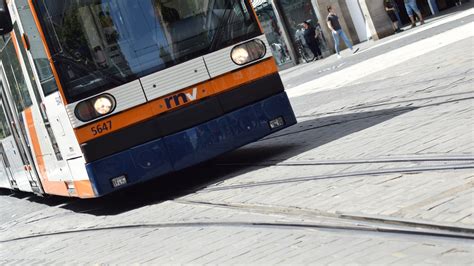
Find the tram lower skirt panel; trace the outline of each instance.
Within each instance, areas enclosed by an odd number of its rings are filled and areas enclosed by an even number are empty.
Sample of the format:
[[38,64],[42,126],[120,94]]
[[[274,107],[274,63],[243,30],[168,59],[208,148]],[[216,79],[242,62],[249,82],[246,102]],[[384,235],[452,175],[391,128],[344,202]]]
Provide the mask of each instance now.
[[[296,123],[296,119],[286,94],[284,92],[226,114],[220,117],[165,137],[157,139],[135,147],[87,164],[87,170],[97,196],[103,195],[132,184],[145,181],[167,173],[180,170],[207,160],[262,138],[267,135],[292,125]],[[280,127],[271,129],[269,122],[278,118],[286,123]],[[126,184],[115,187],[112,183],[112,179],[122,180],[125,175]]]

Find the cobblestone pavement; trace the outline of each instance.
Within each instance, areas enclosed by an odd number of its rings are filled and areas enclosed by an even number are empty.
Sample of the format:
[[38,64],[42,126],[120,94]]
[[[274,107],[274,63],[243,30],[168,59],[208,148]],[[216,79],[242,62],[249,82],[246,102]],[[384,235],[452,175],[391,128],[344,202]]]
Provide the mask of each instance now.
[[[412,34],[408,31],[403,35],[374,44],[361,54],[338,61],[310,64],[282,73],[284,81],[288,84],[291,100],[299,120],[299,124],[205,164],[101,199],[85,200],[57,198],[41,198],[25,194],[10,195],[7,190],[0,193],[0,264],[89,263],[130,263],[309,264],[439,264],[470,265],[474,264],[474,172],[474,117],[472,9],[431,21]],[[360,71],[367,61],[390,55],[390,51],[413,56],[387,68],[381,63],[367,75],[354,78],[349,71]],[[453,33],[464,33],[459,40],[441,44],[436,49],[420,54],[413,50],[425,40],[442,40]],[[312,90],[327,74],[348,77],[349,83],[336,81],[316,91]]]

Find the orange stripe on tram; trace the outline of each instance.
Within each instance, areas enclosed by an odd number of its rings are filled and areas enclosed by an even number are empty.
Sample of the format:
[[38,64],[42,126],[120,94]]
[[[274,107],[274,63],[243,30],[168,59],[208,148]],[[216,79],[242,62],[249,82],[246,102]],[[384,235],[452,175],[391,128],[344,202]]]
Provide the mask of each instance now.
[[14,46],[17,58],[19,61],[20,62],[22,61],[20,57],[20,52],[19,47],[17,41],[16,35],[14,31],[12,31],[11,34],[12,42]]
[[81,198],[91,198],[95,197],[95,193],[94,192],[90,181],[88,180],[77,180],[79,181],[74,181],[74,185],[78,196]]
[[[126,127],[146,120],[158,115],[189,104],[189,102],[178,106],[171,106],[171,108],[166,108],[165,100],[170,96],[168,95],[142,105],[111,116],[74,130],[77,138],[80,144],[84,143],[98,137],[103,136]],[[194,89],[198,89],[197,99],[206,98],[230,90],[239,86],[256,80],[277,72],[277,67],[272,57],[254,65],[241,69],[237,71],[228,73],[209,81],[204,82],[182,90],[174,92],[170,95],[181,93],[193,93]],[[106,125],[109,130],[98,133],[96,127]]]
[[259,19],[254,7],[253,6],[250,0],[247,1],[249,5],[250,6],[259,27],[261,33],[263,34],[264,32],[264,30]]
[[72,196],[76,195],[82,198],[91,198],[95,196],[92,186],[89,180],[85,180],[73,181],[76,193],[70,193],[67,187],[66,182],[60,181],[52,181],[48,180],[47,172],[45,163],[43,158],[40,144],[34,122],[31,108],[25,109],[25,118],[33,149],[34,156],[35,156],[38,167],[39,172],[43,187],[46,193],[51,194],[66,196]]

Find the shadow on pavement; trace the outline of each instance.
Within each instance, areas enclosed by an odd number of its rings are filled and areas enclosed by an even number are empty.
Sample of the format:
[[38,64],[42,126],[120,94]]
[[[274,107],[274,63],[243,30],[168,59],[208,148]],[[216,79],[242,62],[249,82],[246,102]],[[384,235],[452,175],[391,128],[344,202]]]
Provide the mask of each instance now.
[[133,210],[142,207],[178,198],[195,192],[203,188],[238,175],[251,169],[254,170],[265,166],[222,166],[223,163],[257,163],[270,160],[275,163],[282,161],[359,131],[366,129],[405,113],[414,110],[405,108],[395,108],[369,112],[362,112],[309,119],[289,128],[267,137],[255,143],[248,145],[210,161],[184,170],[176,173],[166,175],[144,183],[133,186],[100,198],[83,200],[51,196],[47,197],[32,196],[25,198],[25,193],[14,193],[13,196],[49,206],[58,206],[75,212],[84,213],[100,216],[115,215]]

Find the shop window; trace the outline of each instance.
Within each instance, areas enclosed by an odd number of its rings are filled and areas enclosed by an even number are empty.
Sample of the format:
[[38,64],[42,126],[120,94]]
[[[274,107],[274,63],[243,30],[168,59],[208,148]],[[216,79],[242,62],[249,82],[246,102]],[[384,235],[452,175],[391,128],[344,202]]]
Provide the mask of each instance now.
[[277,18],[270,3],[264,1],[258,3],[258,5],[254,6],[258,17],[270,46],[276,62],[278,65],[282,65],[293,62],[288,50],[288,48],[282,36],[282,31],[279,26]]
[[324,23],[324,20],[320,22],[313,8],[312,4],[310,0],[284,0],[280,2],[283,17],[294,46],[297,47],[302,45],[306,46],[303,36],[303,31],[304,31],[302,23],[305,21],[307,21],[320,32],[318,39],[320,48],[323,52],[328,50],[327,42],[322,30],[320,23]]

